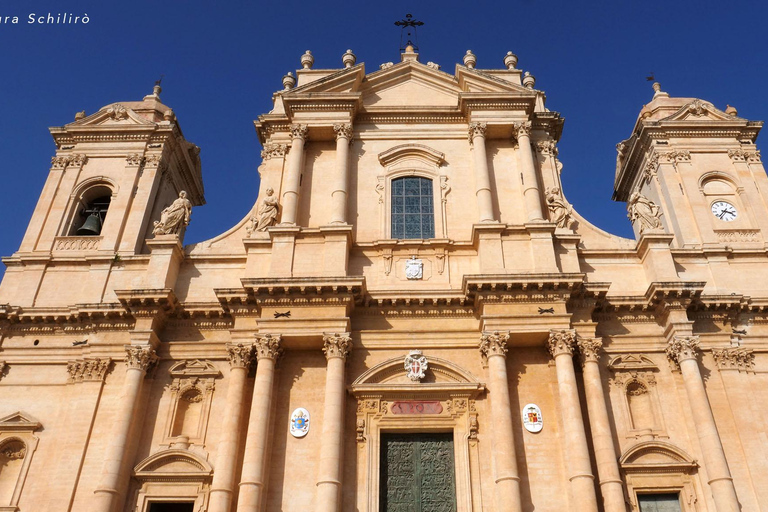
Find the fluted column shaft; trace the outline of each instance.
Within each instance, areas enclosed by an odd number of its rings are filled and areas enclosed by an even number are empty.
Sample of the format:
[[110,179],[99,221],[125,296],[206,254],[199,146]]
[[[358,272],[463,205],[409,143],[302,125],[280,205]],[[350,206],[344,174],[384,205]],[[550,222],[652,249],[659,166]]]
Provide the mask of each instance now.
[[285,179],[282,200],[283,211],[281,219],[281,224],[286,225],[296,225],[299,196],[299,191],[304,160],[304,146],[308,131],[307,125],[297,124],[293,124],[291,128],[292,143],[288,158],[287,174]]
[[282,351],[280,347],[281,336],[268,334],[257,339],[254,346],[257,365],[241,476],[237,508],[237,512],[255,512],[263,510],[263,496],[265,492],[265,473],[267,448],[269,443],[268,436],[271,414],[275,363]]
[[342,466],[344,411],[345,399],[345,363],[352,346],[348,332],[340,334],[325,334],[323,350],[327,359],[327,368],[323,420],[322,440],[320,452],[317,489],[316,512],[338,512],[340,508],[340,494],[342,483]]
[[352,137],[352,125],[348,123],[344,124],[334,124],[334,130],[336,133],[336,176],[334,188],[332,192],[330,224],[346,224],[346,219],[348,188],[349,160],[349,147]]
[[491,185],[487,159],[485,140],[486,123],[472,122],[469,126],[469,138],[473,148],[476,191],[477,202],[479,213],[479,222],[495,222],[493,210]]
[[573,361],[573,348],[575,344],[575,332],[568,330],[550,331],[548,343],[548,350],[555,360],[563,428],[565,435],[565,453],[567,453],[567,467],[573,500],[571,510],[582,512],[597,512],[597,501],[594,485],[594,477],[592,473],[589,452],[580,403]]
[[522,504],[520,490],[520,479],[518,471],[512,426],[512,418],[506,362],[507,344],[510,334],[497,332],[483,333],[479,347],[482,355],[487,359],[489,374],[489,387],[492,417],[493,445],[493,452],[496,471],[495,490],[496,510],[500,512],[522,512]]
[[534,155],[531,146],[530,134],[531,130],[531,121],[520,124],[517,128],[517,137],[520,150],[520,156],[523,178],[523,192],[527,215],[529,221],[543,220],[543,214],[541,204],[541,198],[540,187],[535,167]]
[[674,336],[667,346],[667,355],[679,364],[683,379],[693,420],[696,428],[713,498],[715,502],[717,512],[740,512],[740,507],[721,441],[709,402],[696,358],[699,343],[698,336]]
[[236,468],[239,449],[240,435],[244,413],[243,406],[248,369],[251,360],[252,346],[241,344],[229,344],[227,348],[230,366],[229,379],[226,402],[221,431],[222,438],[218,446],[209,504],[207,512],[230,512],[235,486]]
[[583,366],[583,378],[588,411],[599,481],[605,512],[627,512],[624,496],[623,485],[620,475],[613,437],[611,431],[608,411],[603,390],[598,362],[600,350],[602,346],[601,340],[595,339],[578,339],[578,344]]
[[125,487],[130,476],[125,469],[129,445],[129,435],[137,409],[144,378],[147,370],[157,359],[154,349],[149,346],[126,346],[126,362],[127,366],[123,389],[113,421],[109,444],[106,451],[99,484],[96,490],[92,512],[113,512],[122,502],[121,487]]

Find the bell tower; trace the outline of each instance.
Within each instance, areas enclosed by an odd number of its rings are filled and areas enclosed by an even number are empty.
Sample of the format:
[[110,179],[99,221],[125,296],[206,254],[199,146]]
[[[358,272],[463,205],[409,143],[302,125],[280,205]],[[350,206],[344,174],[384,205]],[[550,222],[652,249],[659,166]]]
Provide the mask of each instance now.
[[768,240],[768,180],[755,141],[763,123],[738,117],[736,108],[728,106],[723,112],[704,100],[692,98],[672,98],[655,82],[653,100],[643,107],[630,138],[618,144],[617,167],[613,199],[626,202],[636,236],[648,231],[665,231],[674,235],[673,246],[679,248],[763,248]]

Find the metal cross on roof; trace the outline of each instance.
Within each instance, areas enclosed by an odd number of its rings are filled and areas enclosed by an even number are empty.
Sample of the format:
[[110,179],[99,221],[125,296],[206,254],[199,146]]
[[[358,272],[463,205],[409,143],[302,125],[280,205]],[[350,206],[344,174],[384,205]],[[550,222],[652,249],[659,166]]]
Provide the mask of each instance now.
[[[418,40],[416,30],[417,27],[424,25],[424,22],[413,19],[412,14],[408,13],[404,19],[395,22],[394,24],[401,27],[400,50],[403,53],[408,45],[412,46],[414,51],[418,51]],[[405,30],[407,37],[407,41],[405,45],[403,43],[403,34]],[[410,38],[413,37],[413,40]]]

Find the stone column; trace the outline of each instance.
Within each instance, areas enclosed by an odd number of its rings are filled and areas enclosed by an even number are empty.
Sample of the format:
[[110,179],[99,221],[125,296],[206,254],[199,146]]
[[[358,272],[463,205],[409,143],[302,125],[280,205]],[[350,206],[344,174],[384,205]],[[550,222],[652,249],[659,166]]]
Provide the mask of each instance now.
[[303,124],[292,124],[291,129],[292,143],[288,158],[287,174],[284,183],[282,201],[283,210],[281,220],[281,225],[296,225],[301,175],[304,163],[304,146],[308,131],[307,125]]
[[252,346],[241,344],[228,344],[227,349],[230,367],[226,404],[221,431],[222,438],[219,443],[215,464],[209,504],[208,512],[230,512],[235,486],[235,475],[240,442],[240,433],[242,428],[243,412],[243,406],[248,369],[251,361]]
[[318,475],[316,507],[316,512],[338,512],[340,508],[340,494],[342,483],[342,464],[344,412],[345,400],[345,363],[352,346],[351,339],[349,333],[335,334],[325,333],[323,337],[324,342],[323,351],[327,359],[327,370],[323,419],[323,426]]
[[257,512],[263,509],[263,503],[267,447],[269,443],[268,435],[271,414],[275,364],[282,351],[280,347],[281,335],[276,335],[267,334],[257,339],[254,345],[257,365],[242,469],[237,508],[237,512]]
[[529,221],[538,221],[543,220],[543,214],[541,206],[541,200],[540,187],[535,167],[534,155],[531,146],[530,134],[532,126],[530,120],[516,126],[517,130],[517,138],[520,150],[520,156],[523,178],[523,190],[524,200]]
[[334,188],[332,194],[330,224],[346,224],[346,215],[347,205],[349,164],[348,160],[349,148],[352,138],[352,123],[338,123],[333,126],[336,136],[336,176]]
[[610,426],[609,416],[604,395],[598,362],[602,341],[598,338],[579,338],[577,342],[583,366],[583,378],[590,425],[597,467],[597,471],[605,512],[626,512],[626,506],[624,498],[623,484],[620,475],[615,448]]
[[549,337],[547,347],[555,362],[559,393],[563,429],[565,436],[565,449],[569,482],[571,487],[572,501],[570,510],[582,512],[594,512],[598,511],[594,483],[594,477],[591,470],[590,456],[586,436],[579,397],[573,361],[573,351],[575,343],[575,332],[571,330],[551,330]]
[[474,122],[469,124],[469,140],[473,147],[476,193],[479,215],[479,222],[496,222],[493,211],[492,196],[490,178],[487,162],[487,158],[485,142],[486,123]]
[[509,392],[509,385],[506,364],[507,342],[510,334],[496,331],[483,333],[479,347],[482,356],[487,359],[489,374],[489,389],[491,408],[493,439],[493,452],[496,471],[495,488],[496,510],[503,512],[522,512],[522,505],[520,487],[520,479],[518,471],[512,427],[512,416]]
[[94,493],[93,512],[112,512],[123,500],[121,489],[126,487],[131,474],[126,470],[129,445],[129,434],[135,419],[140,395],[144,378],[148,369],[157,359],[154,349],[150,346],[128,345],[126,349],[126,363],[127,367],[122,393],[113,419],[109,445],[106,450],[99,484]]
[[675,336],[668,344],[666,351],[668,357],[679,365],[685,386],[688,402],[699,439],[704,462],[717,512],[740,512],[740,507],[723,448],[706,392],[696,358],[699,344],[699,336]]

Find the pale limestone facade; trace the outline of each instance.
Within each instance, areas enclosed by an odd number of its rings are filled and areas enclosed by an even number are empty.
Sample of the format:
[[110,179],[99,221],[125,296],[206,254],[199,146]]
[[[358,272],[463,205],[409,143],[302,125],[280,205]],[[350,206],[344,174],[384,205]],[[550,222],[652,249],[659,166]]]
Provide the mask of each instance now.
[[[173,111],[160,102],[159,87],[142,101],[113,104],[51,132],[57,147],[48,178],[18,253],[4,259],[7,270],[0,289],[0,511],[195,512],[275,511],[376,512],[388,485],[381,451],[387,434],[452,433],[454,501],[435,511],[639,511],[638,499],[677,497],[677,511],[768,511],[768,180],[754,141],[762,125],[701,100],[671,97],[657,86],[652,102],[644,106],[630,138],[619,144],[614,199],[627,202],[637,239],[623,239],[599,230],[576,213],[562,195],[557,145],[564,123],[511,54],[503,58],[506,69],[478,70],[469,51],[451,75],[409,50],[370,73],[347,51],[341,69],[318,70],[308,52],[274,97],[274,109],[254,122],[263,148],[259,196],[249,217],[213,240],[182,246],[187,209],[204,203],[199,149],[184,138]],[[413,211],[400,215],[397,197],[405,183],[420,184],[420,236],[413,238]],[[418,348],[429,364],[423,379],[407,377],[405,356]],[[527,403],[540,407],[544,427],[537,434],[524,429],[522,411]],[[309,433],[292,437],[289,418],[300,406],[310,414]],[[109,198],[106,215],[97,207]]]

